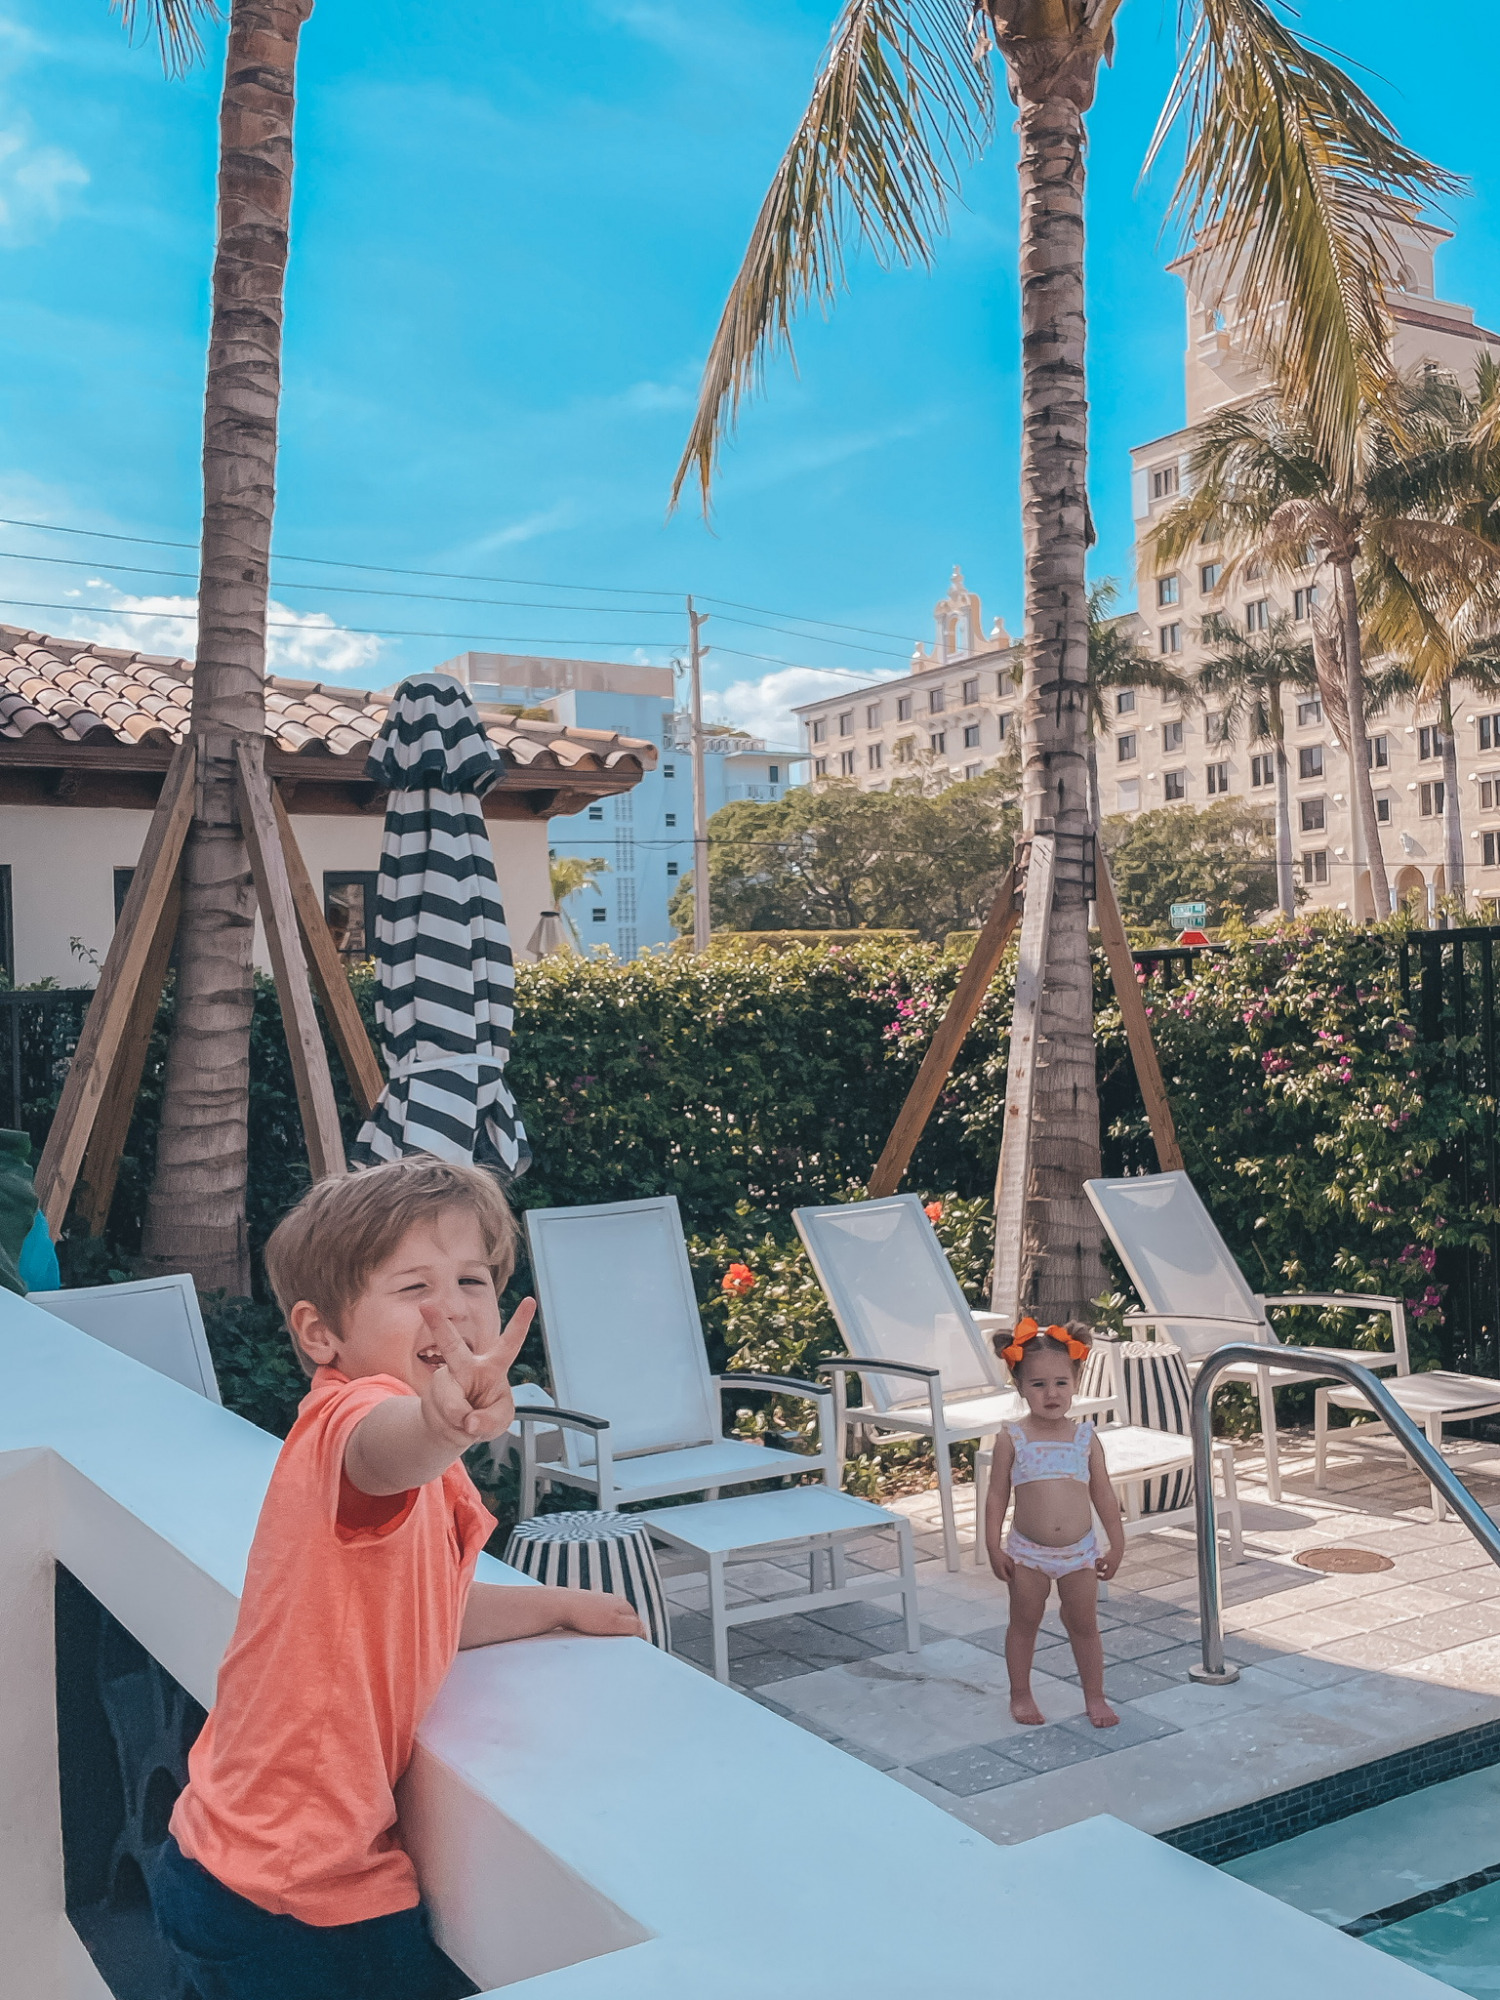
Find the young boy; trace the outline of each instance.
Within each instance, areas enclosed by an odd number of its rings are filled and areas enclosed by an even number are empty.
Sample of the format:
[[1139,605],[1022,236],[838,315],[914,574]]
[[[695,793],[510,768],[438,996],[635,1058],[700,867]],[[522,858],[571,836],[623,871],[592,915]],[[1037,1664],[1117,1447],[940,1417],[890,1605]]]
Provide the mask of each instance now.
[[219,1670],[216,1702],[193,1751],[152,1887],[156,1921],[204,2000],[436,2000],[474,1990],[432,1944],[413,1866],[398,1839],[393,1789],[411,1758],[415,1732],[459,1649],[553,1631],[639,1637],[642,1625],[625,1599],[591,1592],[473,1582],[476,1560],[494,1525],[459,1460],[466,1449],[504,1434],[515,1415],[507,1374],[535,1310],[529,1299],[502,1327],[497,1298],[514,1265],[516,1224],[494,1180],[479,1170],[420,1156],[317,1184],[280,1224],[267,1245],[267,1273],[312,1386],[278,1458],[255,1531],[235,1633]]

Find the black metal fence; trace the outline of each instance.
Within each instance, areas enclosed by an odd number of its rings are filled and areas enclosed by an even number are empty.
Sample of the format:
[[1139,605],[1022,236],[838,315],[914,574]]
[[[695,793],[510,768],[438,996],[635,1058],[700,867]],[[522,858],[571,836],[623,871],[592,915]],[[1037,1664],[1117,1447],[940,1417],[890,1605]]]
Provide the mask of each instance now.
[[25,1130],[33,1141],[34,1154],[40,1152],[92,994],[92,989],[56,988],[0,991],[0,1127]]

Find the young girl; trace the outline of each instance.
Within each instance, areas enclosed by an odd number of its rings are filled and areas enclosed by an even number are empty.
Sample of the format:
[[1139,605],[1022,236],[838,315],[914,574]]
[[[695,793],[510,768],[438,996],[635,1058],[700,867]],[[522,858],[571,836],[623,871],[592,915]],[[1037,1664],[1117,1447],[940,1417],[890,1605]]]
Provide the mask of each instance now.
[[[1006,1642],[1011,1714],[1018,1723],[1038,1725],[1046,1720],[1032,1695],[1030,1681],[1037,1635],[1054,1578],[1057,1582],[1061,1615],[1076,1660],[1089,1719],[1097,1729],[1117,1725],[1119,1718],[1105,1698],[1103,1650],[1097,1619],[1097,1584],[1114,1576],[1125,1552],[1122,1518],[1092,1421],[1075,1422],[1069,1415],[1081,1363],[1089,1352],[1089,1330],[1076,1323],[1042,1329],[1029,1317],[1019,1323],[1008,1346],[994,1340],[1029,1411],[1026,1420],[1008,1425],[997,1437],[985,1519],[986,1546],[994,1573],[1009,1586],[1010,1616]],[[1010,1534],[1002,1540],[1002,1528],[1013,1487],[1016,1511]],[[1107,1551],[1101,1549],[1093,1518],[1096,1511],[1108,1537]]]

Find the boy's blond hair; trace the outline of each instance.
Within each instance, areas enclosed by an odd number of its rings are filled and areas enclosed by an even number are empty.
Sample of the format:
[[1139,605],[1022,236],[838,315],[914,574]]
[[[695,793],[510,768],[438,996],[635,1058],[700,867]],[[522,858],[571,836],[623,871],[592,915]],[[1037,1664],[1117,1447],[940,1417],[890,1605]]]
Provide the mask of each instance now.
[[[335,1331],[374,1271],[409,1228],[451,1209],[465,1210],[476,1219],[498,1295],[514,1270],[518,1239],[516,1220],[495,1177],[479,1167],[417,1155],[315,1183],[277,1226],[266,1245],[265,1264],[270,1285],[284,1317],[298,1301],[310,1301]],[[293,1337],[293,1348],[309,1377],[314,1370]]]

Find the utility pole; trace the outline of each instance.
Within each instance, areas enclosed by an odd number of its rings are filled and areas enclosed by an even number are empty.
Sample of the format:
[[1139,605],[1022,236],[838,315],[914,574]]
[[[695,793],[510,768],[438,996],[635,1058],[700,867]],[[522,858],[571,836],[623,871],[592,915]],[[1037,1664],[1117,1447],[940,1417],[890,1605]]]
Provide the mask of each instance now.
[[686,601],[691,630],[690,651],[690,714],[693,782],[693,882],[694,950],[701,953],[707,948],[710,934],[710,915],[706,791],[703,745],[701,662],[707,648],[700,643],[700,632],[709,615],[696,613],[693,598],[689,595]]

